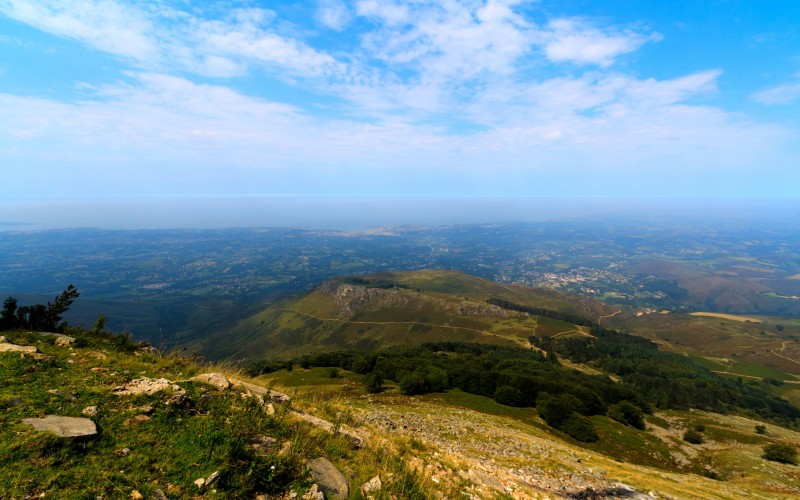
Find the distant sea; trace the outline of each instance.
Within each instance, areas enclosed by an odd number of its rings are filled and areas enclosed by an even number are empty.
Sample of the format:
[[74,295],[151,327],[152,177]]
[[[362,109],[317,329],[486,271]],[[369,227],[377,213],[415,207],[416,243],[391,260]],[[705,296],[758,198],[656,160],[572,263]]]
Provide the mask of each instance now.
[[428,226],[519,221],[534,221],[576,219],[652,218],[657,219],[669,218],[674,220],[720,218],[729,222],[737,220],[750,221],[765,219],[775,222],[795,222],[800,220],[800,199],[675,198],[461,197],[287,197],[270,197],[95,200],[87,201],[0,201],[0,231],[10,231],[70,228],[135,229],[259,227],[293,227],[315,229],[358,230],[386,226],[417,225]]

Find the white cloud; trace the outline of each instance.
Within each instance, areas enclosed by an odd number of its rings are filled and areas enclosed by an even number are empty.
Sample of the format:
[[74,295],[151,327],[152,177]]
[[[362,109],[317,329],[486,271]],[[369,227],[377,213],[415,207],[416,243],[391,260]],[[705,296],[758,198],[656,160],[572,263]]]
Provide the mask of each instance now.
[[[68,37],[131,62],[123,82],[101,86],[92,81],[81,87],[82,100],[67,103],[0,93],[0,148],[7,157],[56,169],[60,165],[83,165],[84,170],[138,169],[200,168],[223,175],[229,167],[296,176],[298,186],[307,178],[347,178],[352,168],[401,178],[410,169],[431,173],[439,179],[486,176],[530,180],[540,173],[559,171],[571,179],[596,170],[616,179],[657,171],[666,176],[688,174],[697,167],[719,172],[766,163],[764,151],[785,152],[790,141],[786,131],[716,108],[692,103],[694,98],[716,92],[720,70],[708,70],[665,80],[643,79],[610,69],[616,59],[659,36],[563,18],[541,26],[526,18],[511,1],[416,1],[362,0],[347,11],[353,18],[324,17],[343,4],[336,1],[320,2],[317,21],[330,28],[346,30],[352,52],[331,54],[303,40],[298,29],[290,37],[273,11],[261,9],[226,10],[221,16],[142,3],[130,7],[111,0],[0,1],[0,12],[56,35]],[[258,67],[305,91],[325,97],[329,113],[254,97],[221,85],[200,84],[192,74],[235,77],[252,73]],[[571,76],[551,69],[568,63]]]
[[567,62],[579,64],[593,64],[602,67],[607,67],[612,65],[618,56],[638,50],[645,42],[661,40],[661,36],[657,34],[647,35],[628,30],[624,31],[603,30],[581,20],[561,18],[548,22],[547,31],[542,35],[545,55],[553,62]]
[[[797,82],[784,84],[755,93],[752,97],[757,102],[768,105],[781,105],[790,104],[796,101],[800,100],[800,81]],[[800,78],[799,73],[796,77]]]
[[412,66],[428,77],[456,77],[466,80],[483,72],[507,74],[511,72],[516,60],[530,50],[531,40],[528,23],[520,16],[514,12],[508,3],[491,0],[484,4],[462,3],[454,1],[423,3],[416,3],[413,10],[391,1],[369,0],[358,3],[358,14],[372,18],[380,28],[364,36],[364,45],[371,56],[392,64]]
[[352,20],[352,15],[347,5],[342,0],[318,0],[318,6],[316,16],[317,22],[323,26],[336,31],[342,31],[349,25]]
[[143,166],[195,165],[207,169],[244,168],[281,171],[294,167],[340,177],[353,169],[377,170],[400,176],[407,168],[432,169],[440,175],[477,175],[490,165],[494,174],[521,175],[558,168],[574,173],[595,169],[614,171],[675,170],[708,162],[703,168],[722,171],[763,158],[765,150],[779,151],[783,137],[778,129],[736,117],[716,109],[673,102],[678,96],[707,91],[709,74],[659,83],[642,83],[626,77],[549,80],[519,96],[518,103],[495,110],[496,116],[508,115],[487,130],[455,135],[442,128],[388,119],[373,124],[317,118],[295,107],[249,97],[221,86],[199,84],[159,73],[132,74],[130,82],[97,89],[95,98],[71,104],[0,94],[0,144],[4,151],[14,151],[26,157],[28,162],[80,163],[102,169]]
[[142,9],[128,6],[112,0],[0,0],[0,11],[7,16],[53,34],[81,41],[105,52],[142,61],[160,59],[158,46],[146,33],[153,32],[154,28],[149,19],[150,13]]
[[231,9],[225,19],[207,19],[195,9],[182,11],[157,3],[126,3],[116,0],[0,0],[0,12],[7,16],[58,36],[74,39],[87,44],[98,50],[131,60],[140,67],[150,69],[188,71],[203,75],[224,77],[241,76],[252,66],[276,69],[295,75],[315,76],[336,71],[335,61],[332,57],[290,37],[282,36],[269,28],[275,14],[270,10],[254,8]]
[[359,0],[356,4],[356,11],[358,15],[368,17],[376,18],[386,25],[395,26],[405,24],[410,21],[410,10],[404,2],[396,2],[393,0]]

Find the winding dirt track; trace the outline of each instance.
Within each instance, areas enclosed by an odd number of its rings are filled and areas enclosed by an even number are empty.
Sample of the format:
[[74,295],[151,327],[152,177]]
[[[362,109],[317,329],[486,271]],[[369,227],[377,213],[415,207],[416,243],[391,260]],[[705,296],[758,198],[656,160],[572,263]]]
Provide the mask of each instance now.
[[608,315],[600,316],[598,319],[597,323],[599,326],[604,318],[609,318],[615,316],[620,313],[621,313],[621,310],[618,310],[613,313]]

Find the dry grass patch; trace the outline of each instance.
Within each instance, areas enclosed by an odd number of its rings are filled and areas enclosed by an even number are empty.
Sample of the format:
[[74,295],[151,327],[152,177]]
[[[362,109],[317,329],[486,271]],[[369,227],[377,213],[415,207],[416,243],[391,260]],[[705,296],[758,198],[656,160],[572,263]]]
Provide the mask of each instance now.
[[723,313],[705,312],[693,312],[688,314],[692,316],[701,316],[718,318],[732,320],[732,321],[747,322],[760,323],[765,322],[758,318],[747,316],[728,314]]

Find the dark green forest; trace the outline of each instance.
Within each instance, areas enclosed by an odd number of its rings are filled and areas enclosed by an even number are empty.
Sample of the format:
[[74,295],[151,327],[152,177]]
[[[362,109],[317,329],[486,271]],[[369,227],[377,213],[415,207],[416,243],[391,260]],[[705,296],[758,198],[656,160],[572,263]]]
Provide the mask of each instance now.
[[[595,326],[590,337],[553,340],[533,337],[529,340],[540,349],[524,349],[490,345],[443,342],[412,346],[393,347],[371,352],[347,351],[329,352],[299,357],[289,364],[305,367],[338,367],[364,375],[370,391],[380,390],[382,380],[393,380],[407,396],[455,389],[492,398],[500,404],[518,407],[534,407],[548,424],[580,441],[596,441],[598,436],[588,416],[604,415],[637,429],[644,429],[644,414],[651,413],[654,408],[684,410],[693,408],[721,413],[739,413],[762,418],[788,426],[796,426],[800,420],[800,409],[770,394],[768,384],[723,378],[683,356],[658,351],[655,344],[643,338]],[[616,382],[606,375],[588,375],[560,365],[556,353],[560,356],[617,375]],[[285,368],[287,363],[253,363],[248,370],[254,375]]]

